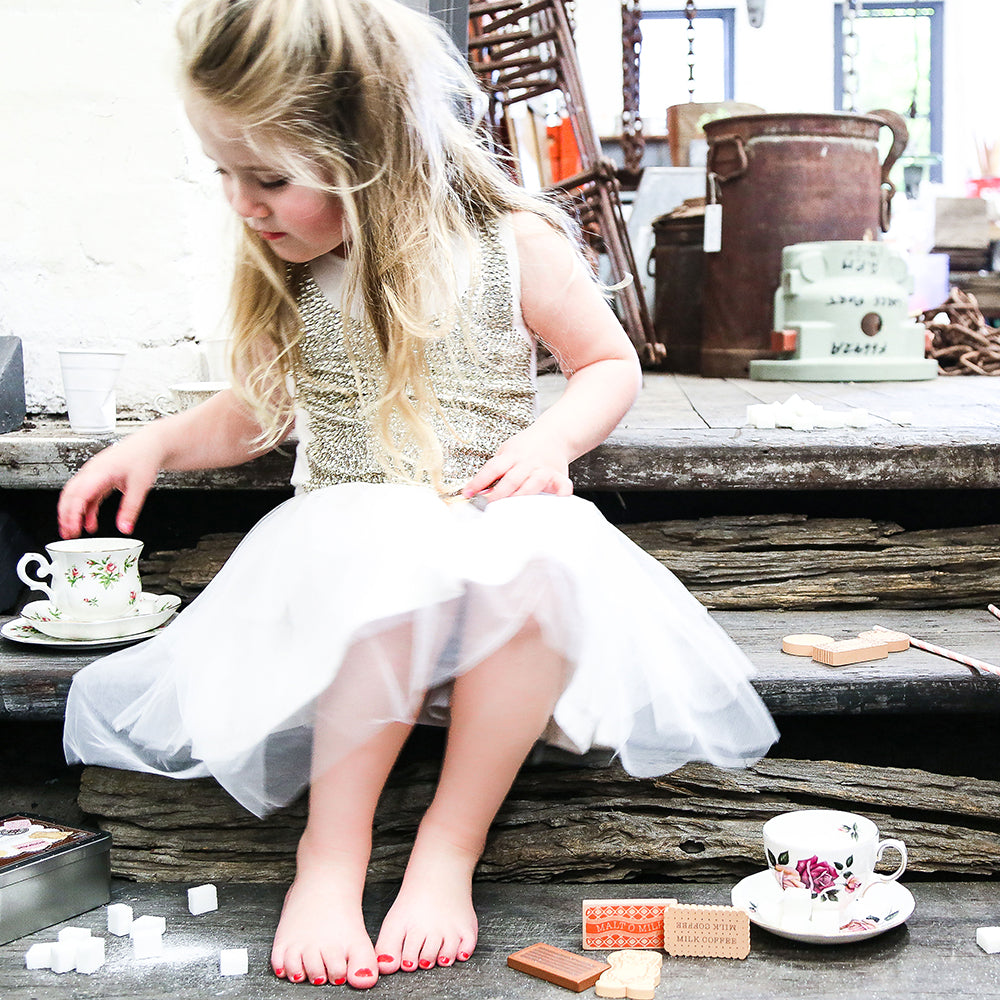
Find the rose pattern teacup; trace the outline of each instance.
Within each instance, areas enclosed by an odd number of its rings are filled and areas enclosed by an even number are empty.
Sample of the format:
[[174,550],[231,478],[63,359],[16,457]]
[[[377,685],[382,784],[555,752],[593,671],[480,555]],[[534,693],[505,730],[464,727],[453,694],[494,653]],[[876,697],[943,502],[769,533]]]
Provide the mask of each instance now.
[[[781,890],[808,890],[814,906],[842,908],[862,895],[872,883],[896,880],[905,871],[907,860],[906,848],[902,841],[893,839],[879,841],[877,827],[871,820],[854,814],[833,810],[801,810],[776,816],[764,825],[764,845],[768,864]],[[875,865],[890,847],[902,856],[897,869],[888,876],[875,873]]]
[[[83,539],[54,542],[44,546],[49,559],[38,553],[27,553],[18,561],[17,570],[19,578],[32,589],[46,593],[50,603],[50,614],[61,620],[78,621],[98,621],[121,618],[134,612],[142,593],[138,565],[143,543],[132,539],[118,538]],[[33,562],[38,564],[37,576],[50,577],[49,585],[29,575],[27,569]]]

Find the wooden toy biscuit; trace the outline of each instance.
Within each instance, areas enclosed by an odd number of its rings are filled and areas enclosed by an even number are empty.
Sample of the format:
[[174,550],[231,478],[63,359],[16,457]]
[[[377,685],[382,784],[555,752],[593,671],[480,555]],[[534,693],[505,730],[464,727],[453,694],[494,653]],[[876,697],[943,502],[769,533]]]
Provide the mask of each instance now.
[[508,956],[507,963],[509,967],[563,987],[574,992],[580,992],[594,985],[599,977],[610,968],[610,964],[569,952],[544,943],[537,943]]
[[582,947],[587,950],[663,948],[663,923],[665,908],[676,903],[677,899],[585,899],[582,906],[583,934]]
[[814,648],[819,645],[824,645],[835,641],[833,637],[819,634],[804,633],[785,636],[782,640],[782,651],[792,655],[812,657]]
[[611,953],[606,957],[612,968],[600,976],[595,985],[596,996],[608,998],[628,998],[628,1000],[653,1000],[656,987],[659,983],[662,963],[662,955],[648,951],[624,950]]
[[831,666],[841,666],[878,659],[887,658],[889,650],[888,644],[884,641],[873,642],[866,639],[860,639],[844,640],[816,646],[812,656],[813,660]]
[[903,633],[887,630],[873,630],[860,632],[858,638],[874,644],[886,643],[890,652],[904,651],[910,647],[910,637]]
[[746,912],[731,906],[681,904],[668,908],[665,914],[664,933],[664,948],[670,955],[680,956],[719,957],[745,959],[750,951],[749,917]]

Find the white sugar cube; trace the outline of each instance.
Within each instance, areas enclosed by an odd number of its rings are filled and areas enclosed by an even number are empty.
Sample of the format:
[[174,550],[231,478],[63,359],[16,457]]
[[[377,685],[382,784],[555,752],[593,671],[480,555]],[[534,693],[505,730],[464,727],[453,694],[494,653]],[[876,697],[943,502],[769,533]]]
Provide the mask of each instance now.
[[137,933],[143,933],[151,931],[161,935],[165,932],[166,926],[166,922],[165,917],[156,915],[146,915],[133,919],[129,933],[134,936]]
[[876,418],[865,409],[856,408],[849,410],[846,419],[846,426],[854,428],[865,428],[871,426],[876,422]]
[[126,904],[110,904],[107,908],[107,928],[110,933],[120,937],[130,932],[133,921],[133,912],[132,907]]
[[811,918],[812,904],[810,891],[804,887],[788,887],[781,893],[781,922],[783,926],[788,927],[798,926]]
[[976,941],[980,948],[991,955],[1000,952],[1000,927],[979,927],[976,932]]
[[105,962],[105,943],[104,938],[92,937],[77,943],[76,972],[84,974],[94,974]]
[[780,404],[751,404],[746,407],[746,422],[756,428],[761,429],[770,429],[776,427],[775,420]]
[[51,970],[59,974],[75,970],[78,946],[78,940],[69,940],[54,943],[51,948]]
[[90,937],[91,933],[90,929],[86,928],[69,926],[62,929],[58,933],[58,942],[79,941]]
[[51,953],[54,943],[46,942],[44,943],[37,943],[29,947],[25,955],[25,965],[27,969],[47,969],[51,968]]
[[163,954],[162,934],[155,929],[147,927],[137,931],[133,930],[131,937],[133,948],[133,958],[141,959],[158,957]]
[[239,975],[245,975],[248,971],[248,950],[244,947],[234,949],[224,949],[220,951],[220,974],[224,976]]
[[193,915],[198,915],[218,909],[217,887],[213,884],[207,884],[187,889],[189,911]]

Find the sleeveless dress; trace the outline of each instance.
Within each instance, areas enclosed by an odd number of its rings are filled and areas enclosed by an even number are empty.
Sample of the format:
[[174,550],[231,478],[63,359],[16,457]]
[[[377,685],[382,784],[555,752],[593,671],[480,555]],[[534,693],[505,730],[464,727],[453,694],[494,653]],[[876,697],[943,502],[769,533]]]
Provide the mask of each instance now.
[[[366,383],[366,359],[378,352],[372,335],[338,307],[342,265],[330,256],[312,265],[297,295],[305,329],[293,375],[299,443],[293,480],[298,492],[255,525],[207,588],[158,636],[100,659],[76,674],[68,697],[64,741],[67,760],[187,778],[210,775],[257,816],[292,802],[315,776],[390,721],[447,723],[451,681],[509,642],[530,621],[567,664],[565,685],[543,739],[566,750],[612,749],[633,776],[661,775],[695,759],[735,768],[764,756],[778,732],[749,680],[754,670],[745,656],[671,573],[607,522],[593,505],[576,497],[537,496],[502,499],[480,508],[466,501],[448,502],[430,487],[385,481],[367,415],[374,385]],[[520,316],[517,262],[509,225],[483,235],[481,260],[462,305],[467,322],[428,347],[428,362],[441,409],[435,428],[443,445],[445,482],[458,489],[507,438],[530,424],[534,415],[534,343]],[[313,730],[321,725],[325,737],[313,744]]]

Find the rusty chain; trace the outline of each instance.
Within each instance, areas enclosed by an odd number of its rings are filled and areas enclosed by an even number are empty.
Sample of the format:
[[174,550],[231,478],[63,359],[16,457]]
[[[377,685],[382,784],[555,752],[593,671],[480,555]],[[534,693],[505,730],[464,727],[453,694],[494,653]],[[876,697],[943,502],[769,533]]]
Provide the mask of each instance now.
[[639,78],[641,45],[642,45],[640,0],[622,0],[621,6],[622,28],[623,72],[622,145],[625,169],[633,174],[639,171],[645,148],[643,125],[639,110],[640,87]]

